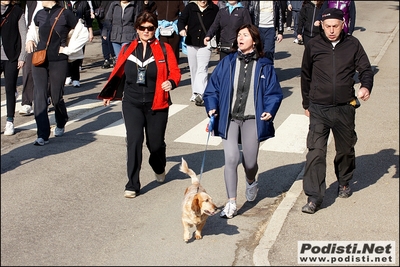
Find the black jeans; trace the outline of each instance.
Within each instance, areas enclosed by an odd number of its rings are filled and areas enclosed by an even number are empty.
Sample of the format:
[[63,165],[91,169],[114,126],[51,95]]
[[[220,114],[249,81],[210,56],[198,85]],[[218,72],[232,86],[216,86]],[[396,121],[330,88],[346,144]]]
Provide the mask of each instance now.
[[355,130],[355,109],[352,105],[330,106],[326,106],[314,104],[310,104],[309,110],[310,114],[310,122],[307,140],[308,154],[307,152],[305,170],[303,178],[303,188],[305,193],[308,197],[308,202],[312,201],[318,204],[322,204],[326,189],[326,164],[327,142],[331,129],[334,137],[336,154],[334,161],[335,172],[339,185],[347,186],[353,175],[355,168],[355,151],[354,147],[357,141],[357,136]]
[[144,138],[144,132],[146,137],[146,145],[150,153],[149,163],[155,173],[160,174],[165,171],[166,163],[166,152],[165,135],[168,118],[168,108],[163,110],[153,111],[151,109],[151,102],[150,104],[139,107],[127,101],[122,101],[122,113],[126,129],[127,155],[127,170],[128,182],[125,187],[125,190],[134,191],[139,194],[141,186],[139,177],[142,161],[142,153]]
[[50,134],[50,123],[48,115],[48,88],[50,84],[50,87],[51,100],[55,109],[55,117],[57,128],[64,128],[64,127],[68,120],[66,105],[63,98],[64,92],[64,85],[68,68],[68,63],[66,59],[61,61],[50,61],[39,67],[32,66],[32,72],[34,83],[34,113],[37,126],[37,137],[48,141]]
[[15,114],[16,98],[15,92],[16,93],[17,82],[19,71],[17,67],[18,63],[18,61],[1,60],[0,74],[4,72],[5,87],[6,95],[7,118],[14,118]]

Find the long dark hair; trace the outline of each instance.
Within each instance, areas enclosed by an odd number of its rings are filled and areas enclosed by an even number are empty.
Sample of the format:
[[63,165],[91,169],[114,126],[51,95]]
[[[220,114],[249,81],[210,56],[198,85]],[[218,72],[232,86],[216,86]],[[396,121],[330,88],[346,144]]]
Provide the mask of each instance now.
[[[236,36],[238,35],[239,31],[241,31],[243,29],[248,29],[249,32],[253,40],[254,44],[254,49],[257,56],[257,58],[264,57],[265,55],[264,51],[263,50],[263,43],[259,32],[258,27],[252,24],[244,24],[238,28],[236,32]],[[239,49],[238,48],[237,38],[236,38],[232,46],[232,51],[235,52]]]

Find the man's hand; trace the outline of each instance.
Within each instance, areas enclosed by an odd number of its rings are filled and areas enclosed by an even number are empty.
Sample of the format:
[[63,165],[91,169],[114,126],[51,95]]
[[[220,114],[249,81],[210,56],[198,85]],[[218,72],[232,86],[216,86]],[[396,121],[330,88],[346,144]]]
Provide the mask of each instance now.
[[364,100],[362,101],[367,101],[370,97],[370,95],[369,90],[365,87],[361,87],[358,92],[357,96],[358,98]]

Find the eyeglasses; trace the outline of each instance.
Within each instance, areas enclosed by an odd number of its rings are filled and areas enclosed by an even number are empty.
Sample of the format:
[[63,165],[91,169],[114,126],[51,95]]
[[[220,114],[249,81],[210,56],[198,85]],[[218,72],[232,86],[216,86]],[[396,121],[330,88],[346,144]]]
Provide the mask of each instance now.
[[142,26],[138,26],[138,29],[141,31],[145,31],[147,29],[149,31],[154,31],[155,30],[155,26],[147,26],[149,27]]

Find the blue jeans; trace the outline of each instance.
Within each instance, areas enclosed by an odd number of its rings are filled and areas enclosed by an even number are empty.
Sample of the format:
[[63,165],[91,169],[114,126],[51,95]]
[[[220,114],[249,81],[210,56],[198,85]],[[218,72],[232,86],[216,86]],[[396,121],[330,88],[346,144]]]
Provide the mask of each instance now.
[[276,33],[275,28],[263,28],[259,27],[259,30],[262,42],[263,42],[263,46],[266,57],[274,61],[275,45],[275,39]]

